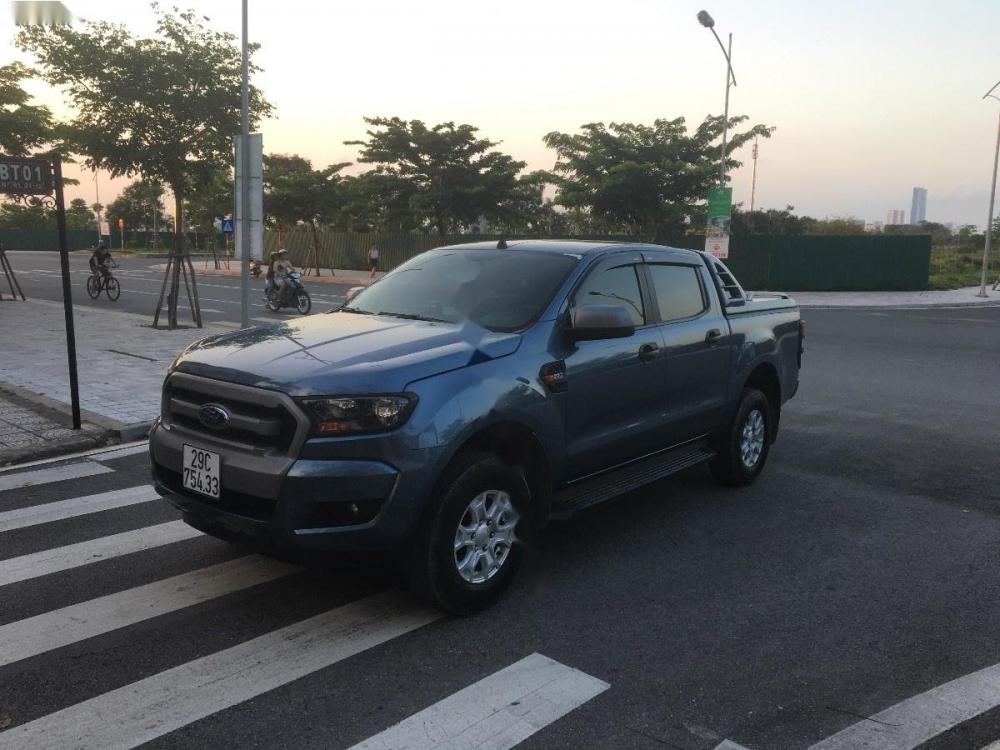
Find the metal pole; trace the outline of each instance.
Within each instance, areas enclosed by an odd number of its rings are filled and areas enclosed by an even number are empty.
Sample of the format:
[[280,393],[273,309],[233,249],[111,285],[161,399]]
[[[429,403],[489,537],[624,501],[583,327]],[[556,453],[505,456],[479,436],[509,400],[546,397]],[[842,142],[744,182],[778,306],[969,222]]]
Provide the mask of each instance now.
[[724,127],[721,151],[720,174],[720,186],[725,187],[725,163],[727,146],[728,120],[729,96],[731,72],[731,55],[732,33],[728,34],[728,49],[726,53],[727,63],[724,116]]
[[981,286],[980,290],[976,296],[984,298],[988,296],[986,292],[986,286],[990,251],[996,187],[998,162],[998,158],[1000,158],[1000,115],[998,115],[998,128],[991,185],[989,207],[989,213],[985,233],[985,244],[982,264],[981,279]]
[[755,137],[755,141],[752,150],[753,167],[752,172],[752,181],[750,203],[750,212],[754,212],[755,198],[756,172],[758,152],[758,145]]
[[67,233],[61,164],[61,156],[55,155],[53,161],[53,166],[55,181],[55,191],[58,240],[60,256],[68,361],[73,429],[81,429],[80,405],[78,383],[76,348],[68,251]]
[[100,229],[101,217],[99,193],[98,172],[95,170],[94,174],[95,190],[97,210],[97,233],[98,245],[102,241],[102,237]]
[[241,230],[241,325],[245,328],[250,325],[250,291],[249,268],[250,244],[250,187],[249,183],[250,161],[249,138],[249,81],[248,58],[248,0],[242,0],[242,81],[241,104],[241,166],[242,176],[240,200],[241,204],[240,226]]

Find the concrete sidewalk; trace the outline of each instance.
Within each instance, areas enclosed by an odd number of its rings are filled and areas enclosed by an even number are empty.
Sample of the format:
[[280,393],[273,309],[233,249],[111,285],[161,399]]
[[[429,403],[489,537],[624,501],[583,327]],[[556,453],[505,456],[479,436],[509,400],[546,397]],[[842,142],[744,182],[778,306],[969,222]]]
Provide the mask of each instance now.
[[881,307],[904,308],[1000,305],[1000,291],[993,292],[987,287],[988,298],[977,298],[979,286],[951,290],[837,292],[786,292],[802,307],[829,307],[833,308],[852,307]]
[[[74,308],[80,397],[84,420],[125,440],[142,437],[159,410],[159,393],[166,370],[177,354],[191,342],[212,334],[233,330],[229,326],[213,325],[202,328],[182,328],[171,331],[151,329],[149,316],[78,306]],[[26,302],[4,302],[0,308],[0,353],[0,385],[42,407],[66,414],[71,410],[63,308],[60,303],[30,299]]]

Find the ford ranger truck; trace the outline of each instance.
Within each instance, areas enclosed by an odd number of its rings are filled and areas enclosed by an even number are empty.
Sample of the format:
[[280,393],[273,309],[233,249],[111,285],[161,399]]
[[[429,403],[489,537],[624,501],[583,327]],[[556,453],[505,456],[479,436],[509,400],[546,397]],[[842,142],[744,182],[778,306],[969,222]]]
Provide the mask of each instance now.
[[701,463],[726,486],[748,485],[761,473],[777,434],[782,406],[797,391],[804,333],[796,303],[783,294],[747,294],[722,262],[704,253],[645,244],[565,241],[513,241],[448,246],[417,255],[331,312],[213,336],[190,345],[171,366],[164,381],[161,415],[152,427],[149,444],[155,485],[191,525],[205,532],[279,554],[313,551],[388,555],[400,562],[413,590],[453,613],[468,613],[491,602],[511,581],[538,527]]

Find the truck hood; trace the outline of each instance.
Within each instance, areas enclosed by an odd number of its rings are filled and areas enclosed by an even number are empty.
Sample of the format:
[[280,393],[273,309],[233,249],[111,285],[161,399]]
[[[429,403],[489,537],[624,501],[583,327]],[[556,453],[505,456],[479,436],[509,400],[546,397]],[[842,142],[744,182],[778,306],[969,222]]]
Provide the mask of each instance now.
[[242,384],[280,390],[294,396],[400,392],[412,381],[512,354],[520,344],[520,334],[491,332],[471,322],[456,324],[408,320],[387,316],[338,312],[305,317],[213,336],[194,343],[179,356],[173,367],[178,371]]

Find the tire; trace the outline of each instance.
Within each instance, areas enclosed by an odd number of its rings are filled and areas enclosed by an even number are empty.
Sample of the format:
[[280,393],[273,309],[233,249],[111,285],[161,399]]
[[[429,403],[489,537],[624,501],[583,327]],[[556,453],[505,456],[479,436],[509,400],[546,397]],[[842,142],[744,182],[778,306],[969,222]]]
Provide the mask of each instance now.
[[268,295],[265,301],[266,308],[272,312],[277,312],[280,310],[281,306],[276,295]]
[[116,301],[120,296],[120,285],[117,279],[112,276],[105,281],[105,291],[108,297],[112,301]]
[[311,310],[311,299],[308,293],[305,289],[300,289],[296,291],[295,299],[298,312],[302,315],[308,315]]
[[91,299],[96,299],[100,296],[101,290],[98,279],[92,275],[88,277],[86,284],[86,288],[88,295]]
[[746,388],[726,430],[720,439],[719,451],[710,465],[711,472],[717,481],[728,486],[747,486],[754,482],[764,468],[772,441],[774,421],[771,404],[761,390]]
[[[445,473],[410,554],[403,558],[406,565],[405,575],[413,592],[452,614],[465,615],[480,610],[494,602],[512,581],[523,558],[531,534],[530,491],[522,473],[490,453],[468,452],[459,455]],[[481,501],[481,512],[476,517],[471,511],[471,507]],[[456,549],[460,534],[466,545]],[[497,538],[505,536],[509,543]]]

